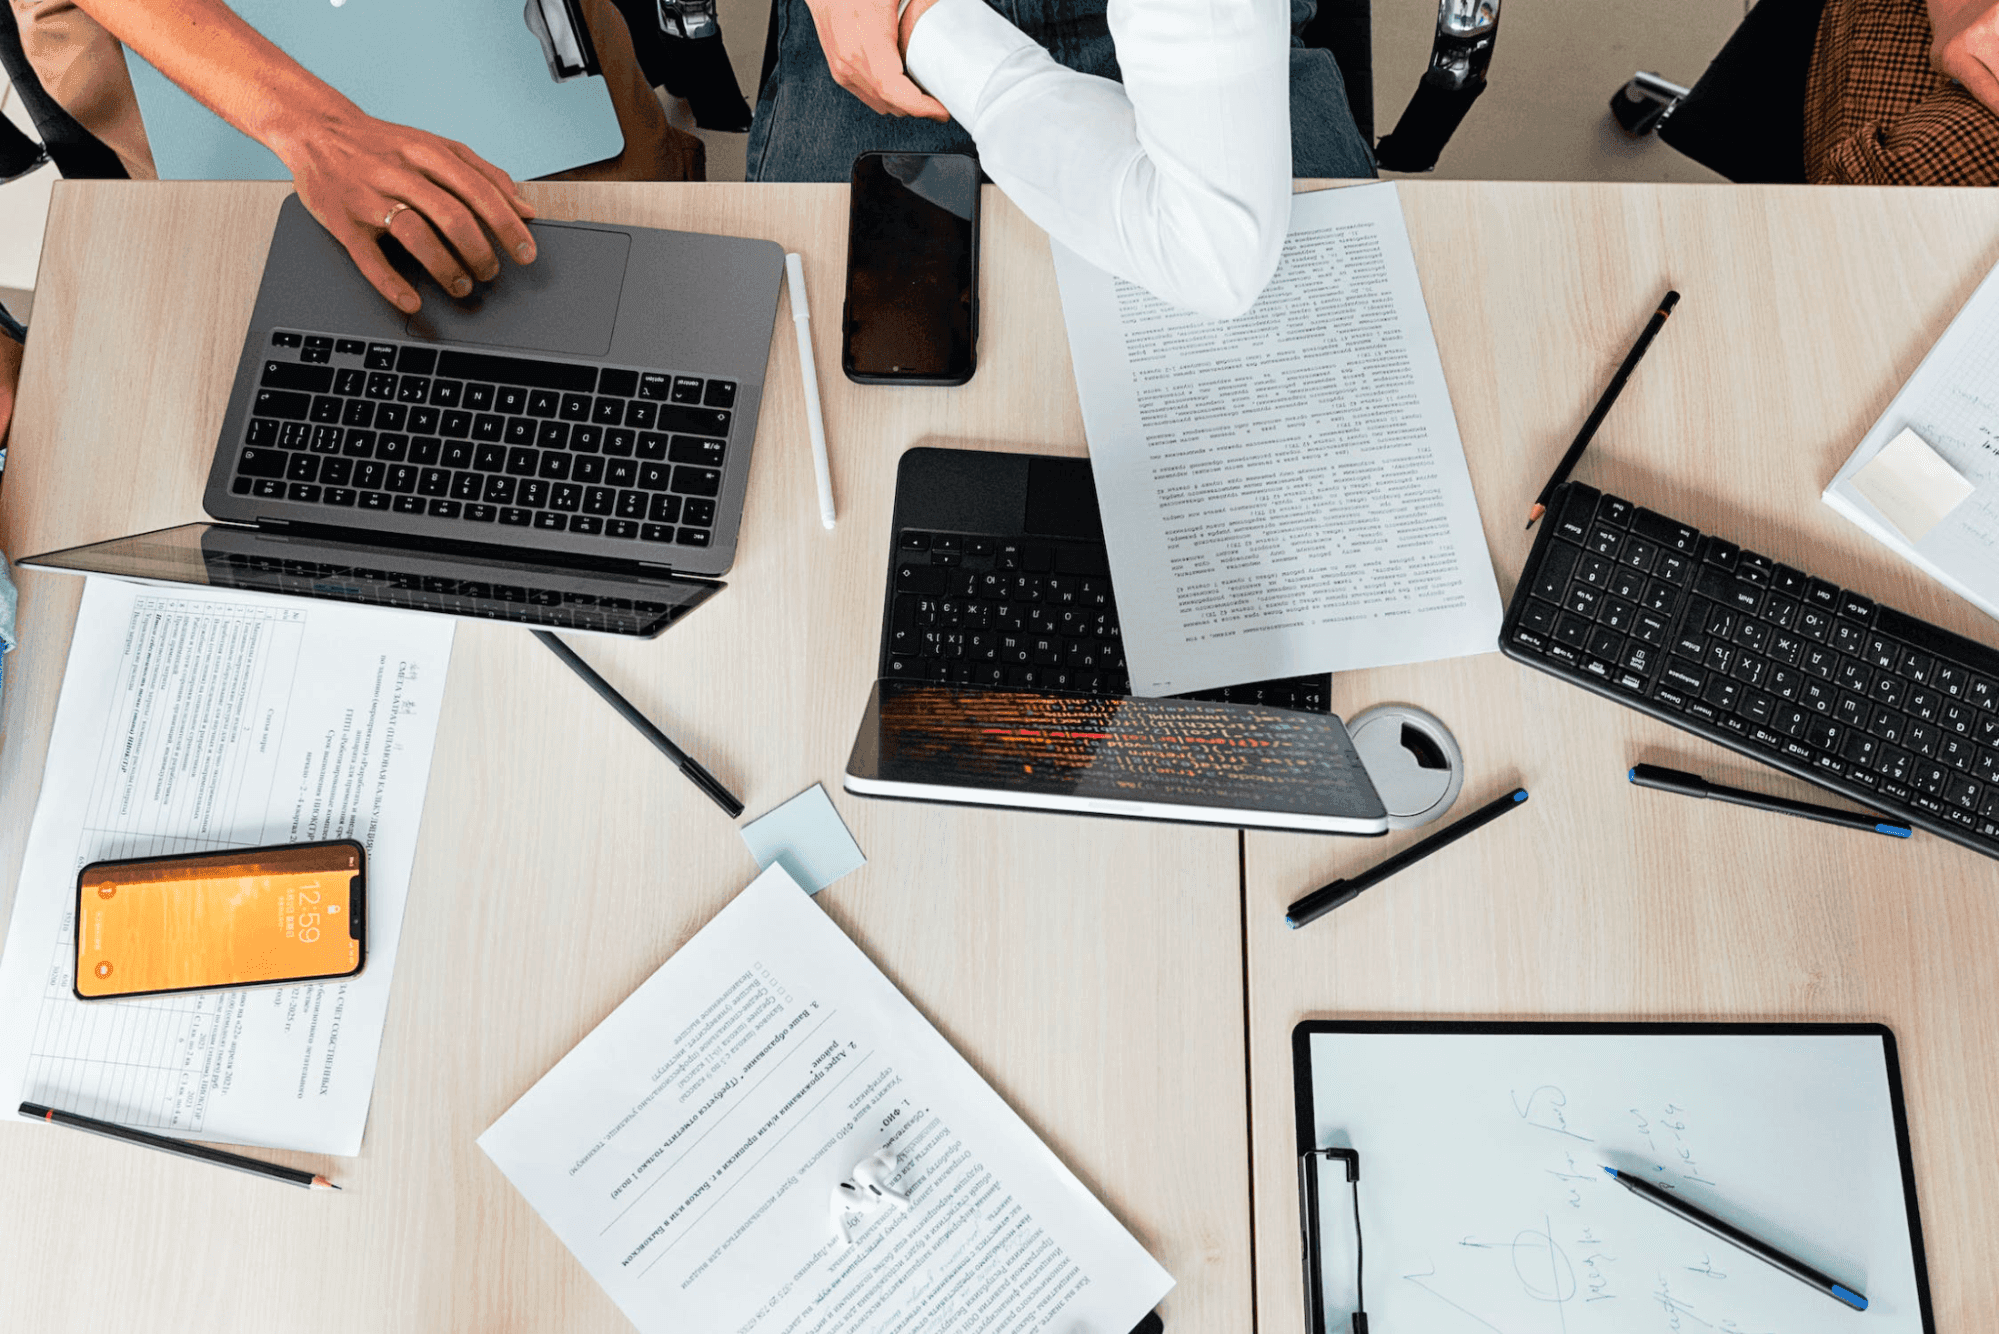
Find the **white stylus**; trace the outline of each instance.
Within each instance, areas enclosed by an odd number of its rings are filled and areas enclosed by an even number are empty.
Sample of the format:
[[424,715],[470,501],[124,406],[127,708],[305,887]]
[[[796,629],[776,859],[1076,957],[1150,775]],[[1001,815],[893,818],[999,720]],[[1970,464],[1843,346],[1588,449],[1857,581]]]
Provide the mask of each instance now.
[[836,517],[827,445],[811,338],[810,315],[800,254],[787,252],[785,260],[795,332],[822,519],[825,529],[834,529]]

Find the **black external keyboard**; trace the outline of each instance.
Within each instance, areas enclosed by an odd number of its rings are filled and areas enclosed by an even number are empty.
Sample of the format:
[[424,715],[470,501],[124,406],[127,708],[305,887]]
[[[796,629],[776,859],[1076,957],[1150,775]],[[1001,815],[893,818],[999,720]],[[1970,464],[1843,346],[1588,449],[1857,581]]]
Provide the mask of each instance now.
[[1556,492],[1508,610],[1500,645],[1507,655],[1822,786],[1854,802],[1999,858],[1999,652],[1622,499],[1570,482]]
[[383,511],[693,548],[710,546],[737,385],[721,379],[344,338],[300,331],[276,331],[262,369],[231,484],[232,493],[346,510]]
[[[1129,684],[1104,545],[1100,543],[1038,538],[1019,539],[905,529],[899,534],[891,568],[890,602],[880,675],[885,678],[1103,695],[1129,695]],[[1320,675],[1240,685],[1192,694],[1183,698],[1264,705],[1321,713],[1329,712],[1329,675]]]

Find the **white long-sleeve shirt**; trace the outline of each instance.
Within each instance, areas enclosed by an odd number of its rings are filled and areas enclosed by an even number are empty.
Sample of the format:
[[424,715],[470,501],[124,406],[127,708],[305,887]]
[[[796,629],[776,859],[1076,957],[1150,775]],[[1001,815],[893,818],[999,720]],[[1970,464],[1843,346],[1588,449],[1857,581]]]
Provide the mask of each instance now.
[[1239,315],[1255,301],[1276,268],[1290,212],[1289,12],[1286,0],[1109,0],[1108,19],[1124,83],[1074,72],[979,0],[938,0],[914,25],[905,58],[909,75],[942,103],[975,140],[984,170],[1033,221],[1084,258],[1178,305],[1218,319]]

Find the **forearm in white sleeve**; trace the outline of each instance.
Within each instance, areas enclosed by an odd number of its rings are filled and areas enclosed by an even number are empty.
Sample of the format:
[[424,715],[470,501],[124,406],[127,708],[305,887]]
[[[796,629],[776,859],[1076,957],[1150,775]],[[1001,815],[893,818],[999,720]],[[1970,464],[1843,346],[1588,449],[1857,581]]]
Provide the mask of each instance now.
[[976,142],[984,170],[1032,220],[1083,257],[1177,305],[1220,319],[1248,310],[1276,268],[1289,218],[1291,182],[1287,5],[1281,0],[1111,0],[1108,16],[1124,83],[1084,75],[1066,68],[980,0],[938,0],[915,24],[906,54],[909,74],[949,110]]

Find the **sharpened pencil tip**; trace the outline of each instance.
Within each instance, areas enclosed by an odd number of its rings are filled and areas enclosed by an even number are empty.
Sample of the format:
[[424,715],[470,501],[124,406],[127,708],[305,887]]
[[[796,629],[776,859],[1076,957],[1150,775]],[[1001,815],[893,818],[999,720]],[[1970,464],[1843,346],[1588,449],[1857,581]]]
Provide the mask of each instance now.
[[1545,513],[1545,507],[1539,504],[1535,504],[1531,508],[1525,528],[1530,531],[1538,521]]
[[313,1190],[342,1190],[339,1186],[331,1182],[322,1176],[316,1176],[308,1186]]

